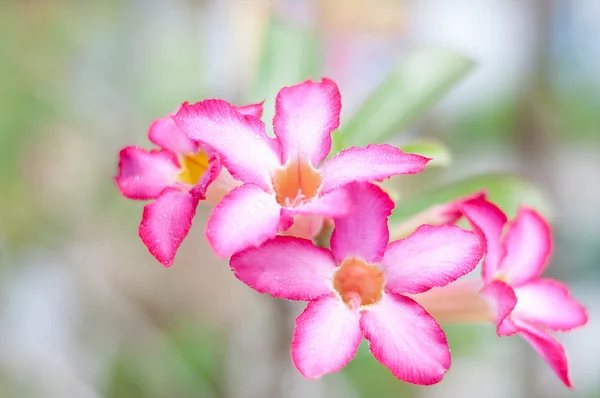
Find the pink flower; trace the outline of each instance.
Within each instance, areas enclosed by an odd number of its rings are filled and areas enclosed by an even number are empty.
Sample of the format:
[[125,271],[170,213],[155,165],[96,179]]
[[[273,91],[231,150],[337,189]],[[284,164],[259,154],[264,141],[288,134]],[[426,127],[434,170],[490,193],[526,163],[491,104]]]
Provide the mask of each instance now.
[[338,127],[341,105],[340,93],[334,82],[325,78],[317,83],[310,81],[280,90],[276,100],[276,112],[273,122],[276,139],[269,138],[261,121],[255,117],[239,115],[226,101],[208,100],[191,105],[185,104],[172,118],[189,138],[204,142],[214,148],[220,155],[224,165],[233,177],[245,183],[227,195],[211,214],[206,231],[207,237],[218,255],[225,256],[248,247],[257,246],[290,226],[294,217],[314,214],[329,217],[341,216],[350,212],[352,204],[343,186],[354,181],[380,181],[393,175],[416,173],[424,169],[429,159],[418,155],[405,154],[391,145],[370,145],[365,148],[351,147],[319,166],[331,149],[331,132]]
[[507,216],[497,207],[484,199],[473,199],[462,206],[464,214],[476,230],[484,236],[487,242],[487,253],[483,265],[483,277],[485,285],[481,293],[490,298],[494,304],[498,335],[503,336],[518,333],[538,352],[567,386],[571,387],[568,372],[567,360],[562,345],[547,333],[547,330],[566,331],[587,323],[586,311],[579,303],[569,296],[567,288],[557,281],[540,277],[547,265],[551,251],[551,234],[550,227],[541,216],[531,209],[521,208],[513,221],[507,224]]
[[387,218],[393,209],[393,203],[379,187],[366,183],[349,185],[348,190],[355,200],[355,211],[345,218],[334,218],[335,227],[331,240],[331,250],[318,248],[309,240],[286,236],[278,236],[259,247],[236,253],[229,262],[238,278],[259,292],[286,299],[309,301],[308,306],[297,319],[292,345],[292,357],[296,366],[305,377],[314,378],[339,370],[353,358],[363,336],[369,341],[372,354],[399,379],[416,384],[428,385],[440,381],[450,365],[451,359],[445,334],[433,318],[406,294],[424,292],[435,286],[446,285],[474,269],[484,252],[483,243],[476,233],[464,230],[456,226],[435,226],[423,225],[407,238],[388,244]]
[[[224,196],[223,190],[227,192],[238,185],[225,171],[221,172],[221,163],[215,151],[207,146],[186,137],[169,116],[153,122],[148,133],[149,140],[161,148],[149,151],[135,146],[129,146],[120,151],[119,172],[115,179],[122,194],[127,198],[139,200],[156,200],[145,206],[139,230],[140,237],[152,255],[165,266],[171,265],[176,252],[182,241],[187,235],[199,201],[211,195],[208,185],[214,186],[212,196]],[[235,108],[237,112],[259,118],[262,113],[262,103]]]

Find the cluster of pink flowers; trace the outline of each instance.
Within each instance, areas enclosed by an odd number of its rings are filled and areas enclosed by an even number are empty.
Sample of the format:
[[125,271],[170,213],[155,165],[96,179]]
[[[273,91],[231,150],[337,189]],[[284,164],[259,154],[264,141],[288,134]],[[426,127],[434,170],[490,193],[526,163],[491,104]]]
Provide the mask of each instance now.
[[[303,375],[312,379],[340,369],[352,359],[363,337],[369,341],[372,354],[399,379],[424,386],[441,381],[452,360],[446,337],[438,322],[464,309],[441,310],[434,303],[454,298],[457,291],[473,293],[483,303],[474,318],[496,323],[498,336],[520,334],[539,352],[566,385],[570,386],[564,349],[546,330],[566,331],[588,322],[585,309],[568,295],[567,289],[556,281],[539,278],[549,259],[551,245],[549,225],[532,209],[522,208],[514,221],[508,224],[506,216],[481,193],[429,210],[426,223],[411,226],[407,237],[390,242],[388,219],[395,204],[376,183],[394,175],[419,173],[431,159],[406,152],[387,144],[348,148],[330,158],[331,134],[339,125],[341,98],[337,86],[329,79],[283,88],[276,97],[276,111],[273,123],[275,138],[268,137],[262,119],[262,103],[239,108],[221,100],[207,100],[192,104],[184,103],[177,112],[151,124],[148,136],[160,149],[148,151],[134,146],[122,149],[116,182],[123,195],[131,199],[155,201],[145,206],[139,233],[151,253],[166,267],[172,264],[177,250],[190,229],[197,206],[202,200],[215,205],[206,227],[206,236],[217,255],[230,258],[230,265],[238,279],[259,292],[290,300],[308,301],[308,306],[297,319],[291,349],[293,362]],[[482,277],[479,285],[456,280],[472,271],[483,258]],[[315,245],[315,237],[330,225],[334,225],[329,244]],[[453,224],[463,215],[473,227],[469,231]]]

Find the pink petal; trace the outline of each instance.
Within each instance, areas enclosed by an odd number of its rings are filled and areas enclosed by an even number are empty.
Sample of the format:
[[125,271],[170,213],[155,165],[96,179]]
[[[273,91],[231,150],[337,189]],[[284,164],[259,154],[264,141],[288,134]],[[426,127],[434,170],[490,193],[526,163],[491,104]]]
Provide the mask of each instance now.
[[517,332],[518,330],[514,327],[512,322],[508,318],[514,309],[517,302],[517,298],[514,291],[509,285],[502,281],[495,280],[488,284],[481,290],[481,294],[489,300],[494,319],[497,326],[497,332],[499,336],[509,335]]
[[339,298],[329,295],[310,302],[304,311],[297,319],[292,344],[292,359],[301,374],[308,378],[314,379],[328,373],[336,372],[346,365],[355,355],[362,338],[361,330],[359,326],[360,318],[360,313],[349,309]]
[[517,318],[555,330],[569,330],[587,323],[587,316],[585,308],[573,298],[569,296],[567,288],[558,282],[550,279],[540,279],[524,284],[514,289],[518,300],[512,316]]
[[497,332],[498,336],[509,336],[519,332],[520,330],[515,324],[510,317],[506,317],[498,326],[497,324]]
[[345,258],[356,256],[369,263],[378,262],[384,254],[389,238],[387,220],[395,204],[383,190],[374,184],[364,183],[356,183],[348,186],[348,190],[352,195],[354,203],[354,211],[347,216],[334,219],[335,225],[330,244],[334,255],[338,262],[342,262]]
[[211,147],[219,153],[225,166],[235,178],[242,181],[259,185],[266,189],[270,189],[270,175],[279,164],[279,150],[277,142],[267,136],[264,129],[264,124],[258,119],[251,116],[244,116],[239,113],[227,102],[220,100],[207,100],[191,105],[184,103],[177,113],[172,117],[184,133],[191,139],[200,141]]
[[210,183],[207,188],[206,193],[206,201],[213,205],[217,204],[230,192],[237,187],[244,183],[234,179],[226,168],[220,167],[220,172],[215,180]]
[[209,219],[206,231],[206,235],[216,253],[224,257],[228,256],[240,250],[259,245],[268,239],[274,237],[280,228],[281,216],[281,207],[276,201],[274,195],[268,193],[258,186],[253,184],[245,184],[231,191],[213,210]]
[[119,168],[119,173],[115,179],[118,186],[122,194],[131,199],[136,199],[145,200],[157,198],[164,188],[173,185],[180,170],[180,166],[176,156],[173,152],[165,150],[158,150],[148,151],[144,149],[132,146],[128,146],[120,151]]
[[246,249],[233,255],[230,261],[230,265],[237,278],[251,287],[261,293],[269,293],[276,297],[294,300],[311,300],[323,295],[331,294],[331,281],[337,265],[330,251],[316,247],[310,240],[287,236],[277,236],[258,247]]
[[549,335],[536,327],[523,323],[519,323],[520,331],[520,335],[528,342],[529,342],[538,353],[550,366],[567,387],[572,387],[568,374],[568,367],[566,355],[564,349],[560,343]]
[[541,275],[547,264],[551,251],[551,232],[547,223],[534,211],[530,209],[521,208],[516,217],[509,226],[504,245],[507,253],[498,268],[498,272],[502,273],[513,287],[531,280]]
[[233,108],[238,112],[243,115],[248,116],[252,116],[259,119],[262,117],[263,111],[263,105],[264,101],[259,103],[242,106],[234,106]]
[[345,150],[323,164],[319,170],[323,180],[322,192],[327,192],[335,188],[351,182],[364,182],[381,181],[394,175],[401,174],[414,174],[423,170],[430,159],[416,154],[406,154],[396,147],[386,144],[381,145],[369,145],[365,147],[352,147]]
[[293,222],[292,226],[284,231],[281,231],[280,234],[283,235],[299,237],[307,239],[312,239],[321,232],[324,222],[324,216],[316,215],[312,215],[299,215],[293,216]]
[[171,117],[171,114],[161,119],[154,121],[151,125],[148,133],[148,137],[151,142],[164,149],[166,149],[178,154],[194,154],[198,152],[198,143],[190,139],[180,130]]
[[507,221],[506,215],[496,206],[484,199],[473,199],[463,204],[462,209],[463,213],[475,230],[484,236],[486,241],[487,250],[482,269],[484,281],[488,282],[492,279],[505,252],[501,242],[502,231]]
[[166,188],[161,194],[156,201],[144,207],[142,221],[139,228],[139,235],[153,256],[165,266],[170,266],[174,259],[176,252],[184,238],[186,237],[192,224],[198,202],[189,193],[170,188]]
[[478,234],[453,225],[437,226],[423,225],[407,238],[390,243],[387,247],[382,263],[386,284],[385,289],[395,293],[421,293],[437,286],[443,286],[472,271],[484,254],[484,246]]
[[276,100],[276,113],[273,121],[274,131],[280,142],[282,147],[283,162],[308,160],[316,167],[329,153],[331,146],[331,132],[339,126],[341,105],[341,98],[338,88],[334,82],[328,79],[324,79],[320,82],[316,83],[309,80],[301,84],[281,89]]
[[435,320],[424,309],[409,297],[387,293],[379,303],[363,312],[360,324],[365,338],[370,341],[370,348],[376,359],[389,369],[399,379],[410,383],[422,385],[429,385],[439,382],[451,365],[451,358],[445,334]]
[[205,171],[200,178],[197,183],[190,191],[193,197],[199,200],[205,200],[207,196],[207,190],[213,181],[217,179],[221,173],[222,168],[220,160],[216,154],[213,154],[212,158],[209,159],[208,167]]
[[353,211],[354,207],[353,201],[346,188],[342,187],[333,191],[329,192],[314,199],[298,207],[285,209],[286,212],[292,215],[312,215],[314,214],[329,217],[337,217],[344,216]]

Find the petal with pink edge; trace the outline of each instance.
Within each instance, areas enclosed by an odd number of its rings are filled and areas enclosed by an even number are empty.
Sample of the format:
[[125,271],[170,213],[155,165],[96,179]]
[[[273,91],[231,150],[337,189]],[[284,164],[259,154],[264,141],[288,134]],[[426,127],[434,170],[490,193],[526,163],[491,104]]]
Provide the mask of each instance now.
[[326,192],[351,182],[366,182],[381,181],[394,175],[401,174],[412,174],[420,172],[425,169],[427,163],[431,159],[415,154],[407,154],[395,147],[387,144],[377,145],[372,144],[365,147],[352,147],[343,151],[323,164],[319,169],[323,180],[322,192]]
[[158,150],[148,151],[144,149],[132,146],[128,146],[120,151],[119,168],[119,173],[115,178],[117,184],[122,194],[126,197],[133,199],[145,200],[157,198],[164,188],[171,186],[175,183],[176,178],[180,171],[180,166],[176,156],[173,152],[165,150]]
[[206,231],[206,235],[212,247],[218,255],[225,257],[244,249],[262,244],[266,240],[275,236],[281,225],[281,208],[273,195],[266,192],[259,186],[252,184],[245,184],[231,191],[213,210],[209,219]]
[[220,174],[222,169],[222,166],[220,160],[216,154],[213,154],[213,157],[209,161],[208,167],[202,175],[194,187],[190,190],[190,194],[195,198],[199,200],[205,200],[207,196],[207,190],[213,181],[215,181]]
[[180,130],[171,117],[171,115],[157,120],[152,123],[149,130],[148,135],[149,140],[158,146],[164,149],[167,149],[179,154],[194,154],[198,152],[198,143],[190,139]]
[[234,109],[240,113],[241,114],[247,116],[252,116],[259,119],[262,117],[263,111],[263,107],[264,101],[259,103],[246,105],[244,106],[234,106]]
[[541,275],[547,264],[551,251],[552,244],[550,226],[535,211],[525,208],[520,208],[516,218],[509,225],[504,244],[506,252],[506,255],[499,265],[498,270],[507,280],[514,287],[531,280]]
[[370,263],[378,262],[384,254],[389,238],[389,233],[387,225],[387,220],[394,207],[394,203],[384,191],[376,185],[368,183],[355,183],[346,187],[353,197],[354,205],[354,211],[347,216],[334,219],[335,227],[331,239],[331,248],[336,259],[341,262],[348,257],[358,257]]
[[291,215],[310,215],[314,214],[329,217],[339,217],[344,216],[352,212],[354,208],[353,199],[346,188],[342,187],[333,191],[329,192],[314,199],[298,207],[292,208],[286,208],[285,212]]
[[484,254],[484,245],[479,235],[475,233],[453,225],[437,226],[423,225],[407,238],[393,242],[388,245],[382,261],[382,267],[386,283],[385,288],[393,293],[421,293],[437,286],[443,286],[472,271]]
[[297,319],[291,348],[293,362],[303,376],[312,379],[319,378],[325,374],[335,372],[344,367],[355,355],[362,338],[362,334],[359,325],[361,313],[348,309],[339,298],[332,295],[322,297],[309,303],[305,310]]
[[587,322],[587,316],[585,308],[570,296],[566,287],[560,283],[556,281],[548,279],[540,279],[524,284],[514,289],[518,300],[512,316],[531,323],[536,324],[555,330],[565,331],[583,325]]
[[568,365],[566,355],[563,347],[559,342],[549,335],[536,327],[521,322],[516,325],[520,328],[520,334],[538,353],[550,366],[556,374],[567,387],[572,387],[568,374]]
[[328,79],[324,79],[320,82],[313,82],[309,80],[301,84],[281,89],[276,99],[276,113],[273,121],[274,131],[282,147],[282,159],[284,163],[297,160],[302,161],[309,160],[313,166],[317,166],[321,161],[327,157],[331,147],[331,132],[339,126],[341,105],[341,98],[338,88],[334,82]]
[[410,383],[422,385],[429,385],[439,382],[450,367],[451,359],[446,337],[439,325],[423,308],[410,298],[400,295],[388,294],[377,304],[363,312],[360,323],[364,336],[370,343],[370,348],[376,359],[389,369],[399,379]]
[[190,139],[201,141],[216,150],[221,156],[223,163],[235,179],[249,183],[253,183],[266,188],[270,188],[270,175],[280,164],[278,143],[266,135],[263,123],[257,118],[250,116],[245,116],[236,111],[234,107],[222,100],[206,100],[192,105],[185,103],[172,118],[181,129]]
[[497,334],[500,336],[512,335],[518,331],[513,325],[512,321],[508,319],[517,304],[517,298],[514,291],[509,285],[502,281],[495,280],[483,287],[480,294],[484,297],[487,298],[490,305],[491,316],[492,316],[497,326]]
[[482,269],[483,278],[485,282],[489,282],[494,276],[499,264],[505,253],[504,248],[501,243],[501,239],[503,228],[507,221],[507,217],[498,207],[486,200],[477,198],[464,203],[461,207],[463,214],[478,233],[482,234],[486,241],[487,250]]
[[331,294],[331,280],[337,265],[329,250],[316,247],[310,240],[287,236],[277,236],[258,247],[250,248],[233,255],[229,263],[234,272],[236,277],[249,286],[261,293],[269,293],[276,297],[292,300],[311,300],[323,295]]
[[154,257],[165,266],[170,266],[174,259],[177,249],[190,230],[198,201],[192,197],[189,193],[170,188],[166,188],[161,194],[156,201],[144,207],[142,221],[139,228],[139,234],[142,240]]

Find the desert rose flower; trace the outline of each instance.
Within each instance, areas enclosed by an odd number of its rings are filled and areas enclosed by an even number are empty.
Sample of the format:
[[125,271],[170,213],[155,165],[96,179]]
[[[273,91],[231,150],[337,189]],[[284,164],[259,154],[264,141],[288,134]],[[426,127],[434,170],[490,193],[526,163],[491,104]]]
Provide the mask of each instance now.
[[226,101],[208,100],[191,105],[185,103],[172,118],[190,139],[206,142],[220,154],[223,164],[235,178],[245,183],[227,195],[213,211],[208,222],[206,235],[216,253],[224,257],[251,246],[256,246],[291,226],[294,217],[312,215],[335,217],[347,214],[352,210],[352,202],[342,186],[354,181],[380,181],[393,175],[417,173],[423,170],[430,159],[418,155],[406,154],[391,145],[370,145],[364,148],[354,147],[347,149],[320,165],[331,150],[331,132],[339,126],[341,99],[337,85],[332,80],[324,79],[320,82],[307,81],[299,85],[282,88],[276,99],[276,111],[273,123],[276,139],[266,136],[264,125],[258,118],[239,115]]
[[567,386],[571,386],[568,374],[567,359],[562,345],[546,331],[567,331],[587,323],[587,316],[585,308],[570,296],[566,287],[557,281],[540,277],[548,264],[552,246],[550,227],[540,215],[528,208],[520,208],[516,217],[512,222],[507,223],[507,217],[498,207],[483,199],[474,199],[463,204],[462,209],[465,216],[477,231],[485,237],[487,244],[487,253],[483,265],[483,278],[485,285],[481,293],[492,300],[498,335],[503,336],[519,333],[535,349]]
[[353,358],[363,337],[369,341],[372,354],[399,379],[416,384],[426,385],[439,382],[450,366],[451,359],[445,334],[426,310],[406,295],[424,292],[434,287],[446,285],[474,269],[484,253],[483,243],[478,234],[452,225],[444,226],[423,225],[407,238],[388,244],[387,219],[394,205],[388,196],[377,186],[367,183],[355,183],[348,186],[348,190],[355,200],[355,210],[347,217],[334,219],[335,227],[331,240],[331,250],[316,247],[310,240],[286,236],[278,236],[257,247],[238,252],[231,258],[230,265],[239,279],[261,293],[269,293],[275,297],[309,302],[305,310],[297,319],[292,345],[292,358],[297,368],[305,377],[314,378],[339,370]]
[[[154,200],[154,202],[145,206],[139,230],[140,237],[153,256],[165,266],[171,265],[179,246],[188,233],[199,201],[207,197],[217,200],[239,184],[222,167],[217,153],[209,147],[186,137],[168,115],[152,124],[148,133],[149,140],[161,149],[151,150],[130,146],[120,150],[119,171],[115,179],[119,189],[125,197],[137,200]],[[258,118],[262,113],[262,103],[234,108],[235,111]]]

